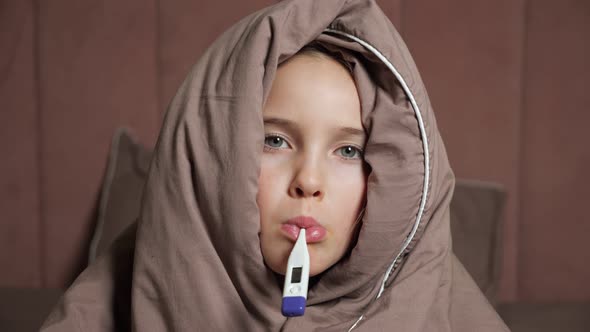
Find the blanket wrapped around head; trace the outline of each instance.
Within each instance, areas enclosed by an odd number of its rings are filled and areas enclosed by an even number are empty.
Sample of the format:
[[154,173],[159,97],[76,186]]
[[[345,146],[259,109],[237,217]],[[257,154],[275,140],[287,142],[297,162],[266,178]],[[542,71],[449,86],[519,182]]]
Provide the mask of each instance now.
[[[406,45],[374,0],[284,0],[242,19],[217,39],[191,71],[170,106],[159,137],[146,184],[137,228],[130,229],[105,256],[101,257],[80,276],[45,323],[43,331],[106,331],[117,330],[158,331],[508,331],[452,252],[449,219],[449,206],[455,182],[427,93]],[[366,206],[358,239],[350,254],[324,273],[309,291],[305,316],[294,318],[282,317],[280,309],[282,290],[273,273],[265,266],[259,245],[260,215],[256,200],[264,138],[262,111],[278,66],[313,40],[342,55],[353,64],[353,75],[361,103],[362,123],[367,135],[364,157],[371,170],[367,182]]]

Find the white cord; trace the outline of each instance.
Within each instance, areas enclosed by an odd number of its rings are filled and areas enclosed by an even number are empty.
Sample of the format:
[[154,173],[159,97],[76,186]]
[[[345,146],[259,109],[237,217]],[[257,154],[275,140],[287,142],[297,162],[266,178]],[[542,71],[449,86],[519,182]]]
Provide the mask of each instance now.
[[[387,66],[399,82],[410,101],[412,107],[415,113],[419,127],[423,145],[425,174],[424,178],[422,195],[419,209],[415,223],[410,233],[406,238],[401,249],[395,258],[389,266],[383,278],[378,294],[374,300],[377,300],[382,294],[385,288],[385,285],[396,263],[406,250],[415,236],[420,224],[427,200],[428,190],[428,185],[430,178],[430,160],[428,140],[422,116],[416,101],[405,80],[389,60],[377,49],[365,41],[353,35],[337,30],[328,28],[323,31],[343,36],[358,43],[374,54],[378,58]],[[365,315],[361,315],[348,331],[350,331],[356,327]]]

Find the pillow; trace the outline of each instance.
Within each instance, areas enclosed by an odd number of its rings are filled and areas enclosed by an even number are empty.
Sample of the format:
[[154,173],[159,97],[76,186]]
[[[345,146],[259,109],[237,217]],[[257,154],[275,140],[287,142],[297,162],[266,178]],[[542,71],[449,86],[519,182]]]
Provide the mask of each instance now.
[[491,303],[496,305],[496,289],[499,276],[501,252],[500,221],[505,198],[505,191],[499,184],[477,181],[457,180],[455,189],[450,208],[451,222],[451,230],[454,252]]
[[[500,241],[500,223],[501,213],[506,194],[500,185],[477,181],[457,180],[456,186],[450,208],[453,250],[457,256],[491,303],[495,303],[495,294],[499,270],[501,248]],[[137,219],[139,215],[142,192],[152,154],[151,150],[141,145],[124,129],[118,129],[112,140],[107,169],[100,197],[97,225],[91,243],[89,255],[89,263],[107,250],[119,234]]]
[[107,250],[119,234],[137,219],[139,215],[142,193],[152,154],[151,150],[137,143],[125,128],[118,128],[112,139],[106,173],[103,182],[99,200],[96,227],[91,241],[89,253],[89,263]]

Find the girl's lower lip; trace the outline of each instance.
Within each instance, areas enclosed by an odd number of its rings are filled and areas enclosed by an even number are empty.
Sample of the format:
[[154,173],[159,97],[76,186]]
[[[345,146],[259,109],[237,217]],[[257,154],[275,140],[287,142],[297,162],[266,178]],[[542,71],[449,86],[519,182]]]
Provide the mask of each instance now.
[[[314,243],[322,241],[326,235],[326,229],[320,226],[314,226],[306,228],[306,243]],[[282,232],[288,236],[291,240],[296,241],[299,235],[300,227],[292,224],[282,224],[281,227]]]

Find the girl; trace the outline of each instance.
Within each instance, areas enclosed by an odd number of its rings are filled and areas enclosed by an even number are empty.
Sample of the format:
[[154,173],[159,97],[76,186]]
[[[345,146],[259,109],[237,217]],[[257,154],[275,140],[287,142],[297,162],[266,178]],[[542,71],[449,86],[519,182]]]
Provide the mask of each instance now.
[[[286,0],[246,17],[221,36],[194,67],[169,108],[152,161],[137,228],[126,233],[105,256],[88,268],[77,280],[44,325],[45,331],[106,331],[119,330],[158,331],[508,331],[452,253],[449,225],[449,207],[454,180],[424,86],[403,41],[373,0]],[[281,314],[282,280],[289,253],[301,227],[306,229],[312,277],[303,317],[287,318]]]
[[268,267],[278,274],[284,274],[287,266],[287,259],[302,226],[306,229],[308,248],[311,258],[310,274],[314,276],[321,273],[341,259],[348,250],[359,225],[360,212],[363,206],[366,187],[367,167],[362,158],[366,137],[362,124],[359,98],[350,70],[350,66],[344,58],[328,51],[317,42],[305,47],[279,67],[263,110],[265,138],[258,189],[257,201],[260,212],[260,244],[263,257]]

